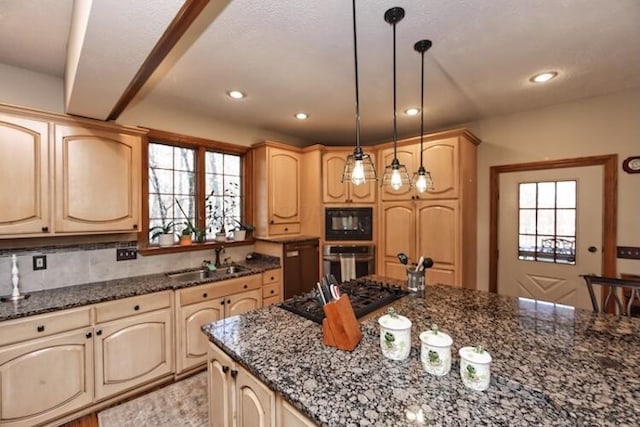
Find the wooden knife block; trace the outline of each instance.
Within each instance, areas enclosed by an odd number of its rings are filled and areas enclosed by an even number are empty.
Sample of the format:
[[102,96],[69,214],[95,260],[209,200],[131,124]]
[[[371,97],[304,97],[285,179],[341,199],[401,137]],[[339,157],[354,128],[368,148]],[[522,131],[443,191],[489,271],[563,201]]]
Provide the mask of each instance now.
[[323,331],[323,344],[330,346],[335,347],[341,350],[352,351],[359,343],[362,337],[359,323],[355,315],[351,304],[347,294],[343,294],[338,300],[330,302],[323,306],[326,317],[322,321]]

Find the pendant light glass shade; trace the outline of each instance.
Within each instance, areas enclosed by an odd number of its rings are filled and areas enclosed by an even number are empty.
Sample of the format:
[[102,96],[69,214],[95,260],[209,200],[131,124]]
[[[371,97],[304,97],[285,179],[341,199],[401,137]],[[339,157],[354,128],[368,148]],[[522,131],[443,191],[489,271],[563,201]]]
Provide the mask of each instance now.
[[393,192],[401,192],[411,186],[411,180],[406,167],[400,163],[397,157],[397,141],[396,84],[396,24],[404,18],[405,13],[403,8],[398,7],[394,7],[385,12],[384,18],[386,22],[392,25],[393,29],[393,121],[393,138],[394,156],[392,162],[385,169],[381,185],[390,187]]
[[350,182],[354,185],[360,185],[370,181],[377,181],[377,176],[376,171],[370,155],[363,153],[360,143],[360,125],[359,102],[358,68],[357,51],[356,14],[355,0],[352,0],[353,16],[354,64],[355,62],[355,101],[356,137],[356,145],[353,154],[347,156],[342,178],[342,182]]
[[417,52],[421,53],[422,64],[421,67],[421,117],[420,140],[420,166],[417,172],[413,174],[412,183],[419,193],[423,193],[434,189],[433,182],[430,173],[424,168],[423,161],[423,146],[424,124],[424,54],[432,45],[432,41],[424,39],[426,40],[421,40],[415,43],[414,48]]

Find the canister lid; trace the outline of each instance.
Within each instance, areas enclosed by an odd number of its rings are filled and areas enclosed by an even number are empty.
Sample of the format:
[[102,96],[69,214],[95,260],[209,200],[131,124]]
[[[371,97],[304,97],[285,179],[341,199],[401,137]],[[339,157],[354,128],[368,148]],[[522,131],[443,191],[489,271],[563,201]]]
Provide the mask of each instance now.
[[431,346],[438,347],[446,347],[452,345],[453,341],[451,337],[447,334],[443,332],[431,330],[423,332],[419,335],[420,340],[424,343]]
[[398,330],[411,329],[412,323],[407,317],[400,315],[396,314],[395,310],[391,306],[388,310],[388,314],[380,317],[378,321],[381,326],[388,329],[394,330]]
[[468,346],[460,348],[459,353],[460,357],[470,362],[484,364],[491,363],[492,359],[489,353],[480,346],[477,347]]

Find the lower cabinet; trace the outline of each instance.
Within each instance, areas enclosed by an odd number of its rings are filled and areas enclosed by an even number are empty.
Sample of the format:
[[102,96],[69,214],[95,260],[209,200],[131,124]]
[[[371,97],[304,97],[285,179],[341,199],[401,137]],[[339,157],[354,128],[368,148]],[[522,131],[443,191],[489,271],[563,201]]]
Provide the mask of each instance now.
[[217,346],[211,343],[209,344],[208,379],[209,422],[209,427],[308,427],[316,425],[264,384],[235,362]]
[[93,367],[93,344],[91,327],[35,339],[0,348],[0,426],[33,426],[81,408],[92,403],[94,382]]
[[207,361],[208,339],[201,329],[203,325],[228,317],[241,314],[262,307],[262,275],[252,275],[203,285],[176,291],[176,343],[177,373],[180,374],[204,365]]

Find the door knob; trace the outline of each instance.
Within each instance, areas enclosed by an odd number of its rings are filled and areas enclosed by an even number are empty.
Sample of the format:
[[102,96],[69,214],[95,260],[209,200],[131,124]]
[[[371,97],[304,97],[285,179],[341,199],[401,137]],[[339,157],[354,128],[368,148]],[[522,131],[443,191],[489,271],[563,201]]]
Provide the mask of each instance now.
[[590,246],[588,249],[589,252],[593,253],[597,252],[597,248],[594,246]]

